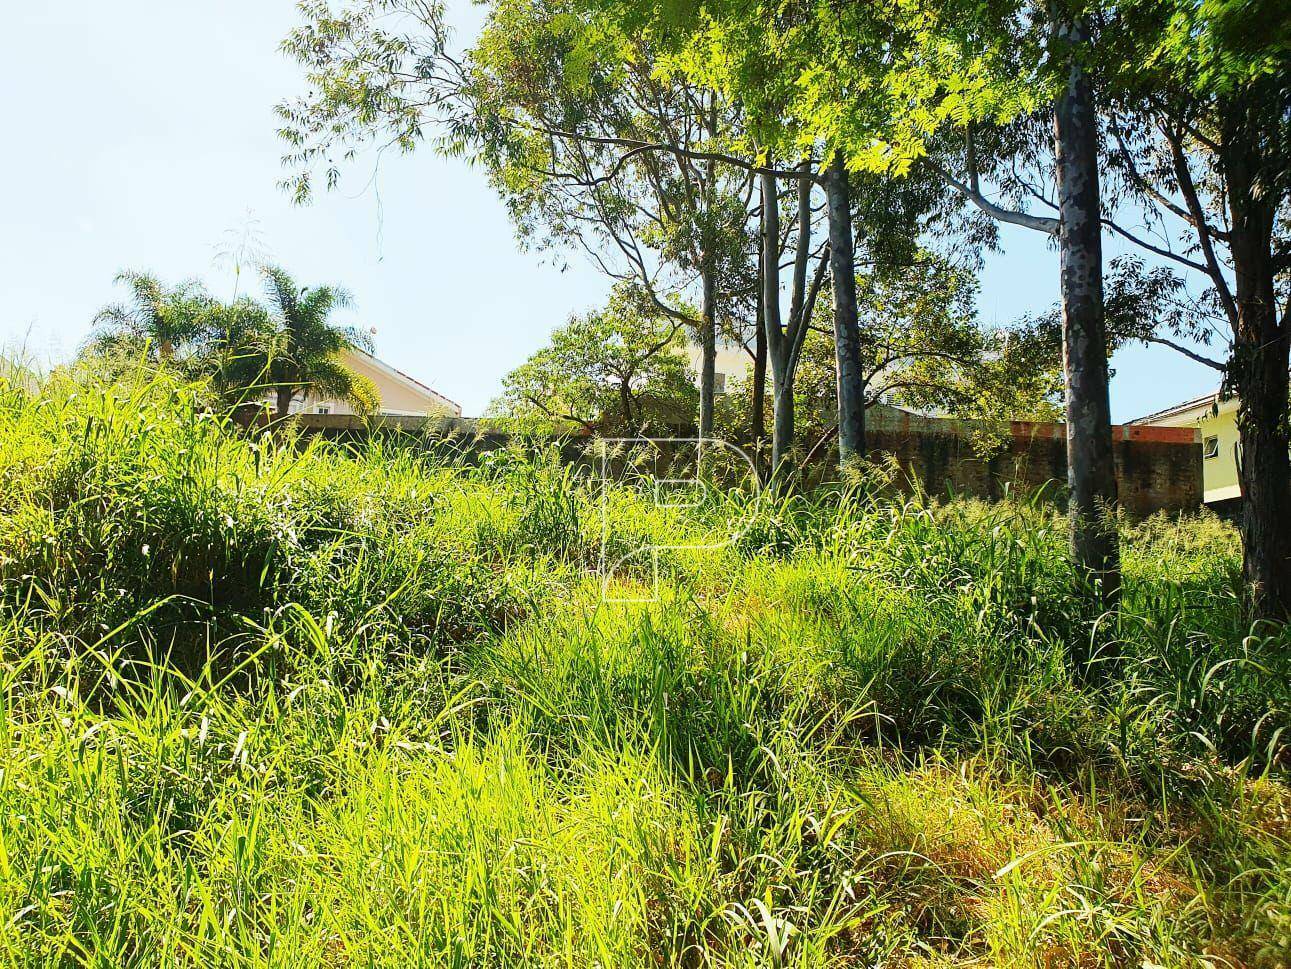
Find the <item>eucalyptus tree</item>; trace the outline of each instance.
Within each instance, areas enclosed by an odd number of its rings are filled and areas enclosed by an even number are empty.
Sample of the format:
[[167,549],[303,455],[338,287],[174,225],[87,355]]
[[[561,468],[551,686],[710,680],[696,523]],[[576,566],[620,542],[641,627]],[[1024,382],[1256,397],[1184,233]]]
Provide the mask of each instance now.
[[[306,21],[283,44],[306,68],[311,87],[304,98],[279,106],[297,198],[309,196],[313,168],[326,157],[329,186],[341,173],[330,160],[337,150],[352,158],[358,145],[374,141],[411,151],[430,134],[440,150],[481,162],[506,203],[523,242],[541,247],[576,245],[615,281],[632,283],[652,298],[660,312],[694,327],[702,350],[699,427],[701,436],[712,435],[715,345],[729,275],[737,271],[751,185],[748,173],[731,171],[717,150],[739,117],[734,107],[677,75],[658,74],[646,39],[579,15],[577,4],[495,0],[476,44],[462,58],[451,54],[441,6],[420,0],[361,0],[336,6],[321,0],[300,3]],[[698,289],[698,315],[686,309],[692,289]]]
[[[690,70],[675,36],[605,12],[595,0],[565,0],[557,5],[510,0],[494,2],[480,42],[460,60],[448,53],[441,7],[411,0],[360,0],[335,8],[324,0],[304,0],[305,24],[290,35],[284,47],[305,65],[311,89],[304,98],[280,107],[297,197],[309,195],[312,169],[325,158],[328,184],[340,178],[333,154],[373,140],[411,150],[433,129],[441,149],[481,160],[506,200],[522,239],[541,245],[577,244],[616,281],[631,279],[654,299],[660,311],[696,326],[704,351],[701,372],[700,434],[711,434],[714,343],[721,313],[718,304],[738,291],[750,197],[758,174],[798,180],[797,158],[777,169],[774,150],[748,134],[744,104]],[[838,242],[831,250],[840,297],[839,356],[844,361],[857,359],[855,326],[847,324],[850,244],[849,206],[834,206]],[[839,384],[850,419],[842,429],[846,455],[863,454],[863,410],[855,379]],[[689,318],[681,306],[686,276],[698,277],[700,314]],[[398,13],[414,30],[386,29],[384,14]]]
[[[1068,444],[1072,558],[1110,604],[1120,588],[1117,531],[1110,514],[1117,497],[1110,427],[1106,334],[1103,306],[1097,120],[1089,64],[1093,57],[1088,23],[1081,6],[1061,0],[1041,5],[1023,0],[987,5],[957,0],[927,0],[914,4],[832,6],[805,3],[817,56],[792,110],[823,139],[838,146],[849,169],[901,178],[929,169],[990,218],[1035,229],[1056,241],[1059,253]],[[1041,145],[1031,146],[1034,157],[1048,153],[1057,198],[1053,214],[1038,215],[994,202],[982,186],[975,140],[977,129],[1011,125],[1023,132],[1034,130],[1014,123],[1029,116],[1053,119],[1051,130]],[[956,178],[949,159],[961,159],[967,174]]]
[[[645,35],[630,35],[606,20],[587,17],[576,2],[496,1],[479,39],[467,58],[465,96],[471,110],[457,131],[488,168],[522,230],[532,238],[535,227],[548,233],[548,242],[581,245],[607,273],[619,279],[631,278],[666,314],[694,325],[701,348],[699,427],[701,437],[712,436],[716,340],[723,307],[744,257],[740,251],[750,192],[748,175],[720,163],[715,149],[728,142],[741,120],[735,106],[680,75],[656,70],[657,55]],[[698,289],[699,318],[689,318],[679,307],[693,279]]]
[[[821,138],[812,123],[793,112],[803,82],[811,83],[811,70],[821,44],[829,42],[808,4],[781,4],[773,12],[761,6],[724,1],[693,5],[680,17],[661,16],[650,4],[609,0],[630,20],[650,23],[653,32],[681,51],[674,64],[701,83],[741,105],[747,118],[744,151],[765,163],[760,173],[764,213],[762,266],[764,270],[763,311],[774,381],[779,381],[773,399],[783,402],[776,418],[783,452],[792,439],[793,362],[804,331],[799,313],[807,299],[805,259],[811,237],[801,217],[814,184],[824,190],[828,243],[825,251],[832,294],[840,462],[847,466],[864,457],[866,451],[864,394],[859,361],[862,354],[856,312],[853,205],[846,159],[839,143]],[[778,291],[778,273],[767,255],[775,232],[765,222],[768,197],[778,194],[776,178],[795,184],[799,198],[798,243],[788,325],[781,334],[781,319],[768,294]]]
[[264,374],[266,383],[274,389],[276,420],[286,419],[295,396],[310,393],[351,402],[360,413],[374,410],[379,404],[378,391],[369,379],[347,367],[341,358],[345,350],[354,349],[371,352],[372,342],[370,335],[354,327],[335,325],[331,318],[335,310],[350,305],[349,296],[342,290],[331,286],[301,287],[282,268],[267,266],[262,269],[269,306],[268,319],[269,327],[260,346],[261,360],[247,363],[251,368]]
[[811,194],[813,184],[812,165],[809,160],[801,163],[801,173],[796,186],[796,244],[794,248],[792,285],[788,320],[782,320],[780,301],[780,261],[783,248],[780,225],[780,197],[775,175],[768,173],[761,174],[761,262],[762,292],[760,305],[768,357],[772,373],[773,421],[771,479],[778,487],[783,486],[787,471],[785,463],[795,438],[795,393],[798,364],[828,261],[827,251],[819,257],[809,285],[807,281],[811,259],[812,217]]
[[[1055,241],[1059,255],[1059,283],[1066,410],[1069,506],[1073,560],[1107,605],[1114,605],[1120,592],[1119,543],[1113,512],[1117,497],[1110,417],[1108,347],[1103,290],[1102,215],[1098,145],[1099,122],[1091,66],[1097,62],[1088,9],[1076,0],[1037,3],[1026,0],[987,5],[962,0],[928,0],[920,5],[911,44],[895,62],[891,77],[901,96],[894,104],[899,125],[928,132],[917,152],[946,182],[991,219],[1032,229]],[[980,135],[995,143],[994,172],[1008,177],[1030,162],[1051,180],[1056,198],[1045,215],[990,198],[983,176]],[[1050,200],[1037,192],[1042,205]]]
[[[1151,239],[1109,223],[1117,232],[1203,287],[1199,300],[1173,329],[1206,344],[1214,334],[1229,350],[1219,359],[1175,345],[1217,372],[1226,392],[1238,395],[1244,567],[1258,616],[1285,620],[1291,616],[1291,478],[1288,370],[1291,365],[1291,116],[1291,21],[1282,5],[1268,2],[1199,4],[1180,0],[1137,1],[1112,7],[1106,12],[1107,165],[1147,221]],[[1171,296],[1186,298],[1187,288],[1176,286]]]
[[[831,238],[847,251],[830,253],[834,261],[846,263],[852,236],[843,230],[844,194],[861,172],[901,179],[928,168],[990,218],[1034,228],[1057,241],[1060,256],[1073,558],[1110,604],[1120,587],[1117,535],[1109,514],[1117,495],[1111,445],[1105,324],[1103,312],[1097,123],[1089,65],[1094,59],[1085,8],[1068,0],[1042,4],[1025,0],[986,5],[970,0],[920,0],[914,3],[838,4],[796,0],[769,5],[730,0],[704,0],[668,5],[665,14],[639,0],[601,0],[605,4],[648,22],[686,22],[695,47],[721,56],[692,56],[691,63],[731,87],[747,105],[775,105],[796,139],[826,146],[826,186],[835,218]],[[1001,205],[987,196],[977,170],[974,128],[1006,125],[1029,114],[1053,118],[1047,140],[1057,195],[1055,214],[1038,215]],[[847,403],[851,355],[851,274],[838,265],[834,270],[836,330],[839,340],[840,410]],[[947,148],[969,171],[959,178],[950,171]],[[839,435],[845,447],[850,415],[844,410]]]

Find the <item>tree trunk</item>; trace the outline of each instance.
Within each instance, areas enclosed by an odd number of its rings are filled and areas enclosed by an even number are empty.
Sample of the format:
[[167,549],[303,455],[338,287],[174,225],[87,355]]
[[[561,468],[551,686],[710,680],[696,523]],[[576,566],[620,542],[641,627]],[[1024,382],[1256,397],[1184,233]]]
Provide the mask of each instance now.
[[276,390],[276,420],[280,421],[285,420],[289,413],[289,408],[295,393],[295,387],[279,386]]
[[782,329],[781,321],[779,283],[780,233],[778,193],[774,176],[763,172],[761,176],[761,223],[762,247],[760,263],[761,275],[761,312],[773,379],[773,423],[770,480],[774,488],[781,489],[786,473],[786,458],[794,443],[793,379],[790,343]]
[[864,378],[861,363],[855,280],[855,267],[848,179],[842,155],[837,153],[824,172],[823,179],[827,202],[832,286],[834,305],[834,329],[837,371],[837,391],[840,464],[844,467],[864,458],[866,450],[864,391]]
[[[701,257],[702,295],[700,343],[702,352],[701,369],[699,436],[701,442],[713,438],[714,424],[717,299],[717,278],[718,272],[716,231],[713,222],[716,206],[717,171],[715,161],[710,158],[706,163],[703,184],[704,214]],[[706,119],[710,137],[717,136],[716,98],[712,97]]]
[[1120,581],[1118,538],[1113,515],[1117,494],[1111,434],[1107,348],[1104,314],[1096,116],[1090,79],[1079,63],[1079,49],[1088,43],[1087,26],[1079,19],[1059,22],[1056,32],[1058,43],[1075,48],[1066,88],[1056,101],[1054,140],[1060,227],[1059,235],[1063,349],[1067,412],[1067,446],[1072,555],[1084,578],[1096,584],[1102,605],[1113,608],[1118,597]]
[[[1291,518],[1291,464],[1288,460],[1287,408],[1288,386],[1286,334],[1271,339],[1273,346],[1263,345],[1245,335],[1234,349],[1250,361],[1233,369],[1240,400],[1238,418],[1241,450],[1239,468],[1243,502],[1241,525],[1244,551],[1244,574],[1251,587],[1255,618],[1285,621],[1291,618]],[[1259,331],[1257,320],[1243,320],[1243,330]],[[1281,367],[1271,358],[1282,355]]]
[[774,418],[772,444],[772,475],[777,484],[781,484],[788,473],[787,457],[794,445],[795,431],[795,416],[793,380],[777,374],[773,379],[773,392]]
[[763,447],[765,435],[766,384],[768,360],[768,353],[762,297],[760,292],[758,302],[752,374],[753,382],[749,438],[753,450],[752,457],[761,477],[763,462]]
[[1234,300],[1237,309],[1231,377],[1240,402],[1238,416],[1240,447],[1239,473],[1243,499],[1242,522],[1245,576],[1251,587],[1256,618],[1286,621],[1291,617],[1291,459],[1289,455],[1288,373],[1291,339],[1286,324],[1279,321],[1271,245],[1275,215],[1268,201],[1260,197],[1258,161],[1244,149],[1251,139],[1245,131],[1226,144],[1223,158],[1228,191],[1231,225],[1230,244],[1234,270]]
[[631,390],[627,379],[619,382],[619,392],[620,406],[624,423],[624,433],[630,436],[640,433],[642,429],[634,425],[634,419]]
[[712,256],[707,254],[705,267],[702,274],[702,299],[700,337],[701,354],[699,436],[702,441],[712,439],[714,430],[714,401],[716,346],[716,274],[711,264]]

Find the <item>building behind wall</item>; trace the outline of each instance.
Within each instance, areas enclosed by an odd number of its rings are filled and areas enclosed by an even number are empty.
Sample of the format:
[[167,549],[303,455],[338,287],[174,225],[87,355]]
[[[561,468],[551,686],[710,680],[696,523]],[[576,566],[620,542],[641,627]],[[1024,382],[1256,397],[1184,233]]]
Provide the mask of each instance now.
[[1240,503],[1241,491],[1238,470],[1240,459],[1240,437],[1237,422],[1239,401],[1234,396],[1223,400],[1218,393],[1210,393],[1129,422],[1129,426],[1195,428],[1201,441],[1202,461],[1203,502],[1219,512],[1230,512]]
[[[463,415],[461,406],[421,382],[372,355],[357,349],[349,349],[341,353],[341,362],[352,371],[372,381],[381,400],[374,417],[387,419],[402,418],[410,421],[428,418],[459,418]],[[326,398],[310,393],[301,398],[294,399],[289,410],[291,414],[300,415],[303,423],[309,427],[345,426],[362,423],[353,406],[348,401]]]
[[[752,369],[753,361],[751,354],[743,347],[738,344],[719,338],[716,348],[714,390],[715,394],[723,394],[733,390],[736,382],[745,378]],[[686,346],[686,356],[689,368],[695,375],[695,381],[697,387],[702,366],[702,347],[691,339]]]

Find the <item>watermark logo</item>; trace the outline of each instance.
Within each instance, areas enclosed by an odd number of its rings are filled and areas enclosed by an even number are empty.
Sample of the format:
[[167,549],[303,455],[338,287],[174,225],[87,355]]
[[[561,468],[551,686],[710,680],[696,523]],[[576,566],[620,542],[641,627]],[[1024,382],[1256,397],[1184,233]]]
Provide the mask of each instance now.
[[728,547],[748,528],[749,512],[756,513],[753,502],[738,509],[746,514],[715,516],[712,531],[698,541],[691,529],[671,540],[666,536],[633,534],[614,505],[627,486],[648,497],[651,507],[665,513],[686,512],[693,521],[699,508],[716,500],[728,501],[714,482],[721,480],[758,480],[757,464],[744,449],[723,440],[680,437],[626,437],[598,439],[595,472],[600,484],[601,533],[598,566],[603,601],[617,603],[651,603],[659,599],[661,557],[666,556],[698,556]]

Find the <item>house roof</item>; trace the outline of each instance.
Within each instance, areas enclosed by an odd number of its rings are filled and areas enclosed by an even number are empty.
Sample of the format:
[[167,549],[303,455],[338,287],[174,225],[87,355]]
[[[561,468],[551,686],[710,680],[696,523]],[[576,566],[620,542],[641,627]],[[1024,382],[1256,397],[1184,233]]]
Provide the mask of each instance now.
[[1131,425],[1153,424],[1161,420],[1177,416],[1191,411],[1213,406],[1218,396],[1217,390],[1126,422]]
[[361,349],[354,347],[353,351],[390,376],[410,386],[417,391],[449,405],[460,415],[462,411],[461,405],[430,387],[373,355]]

